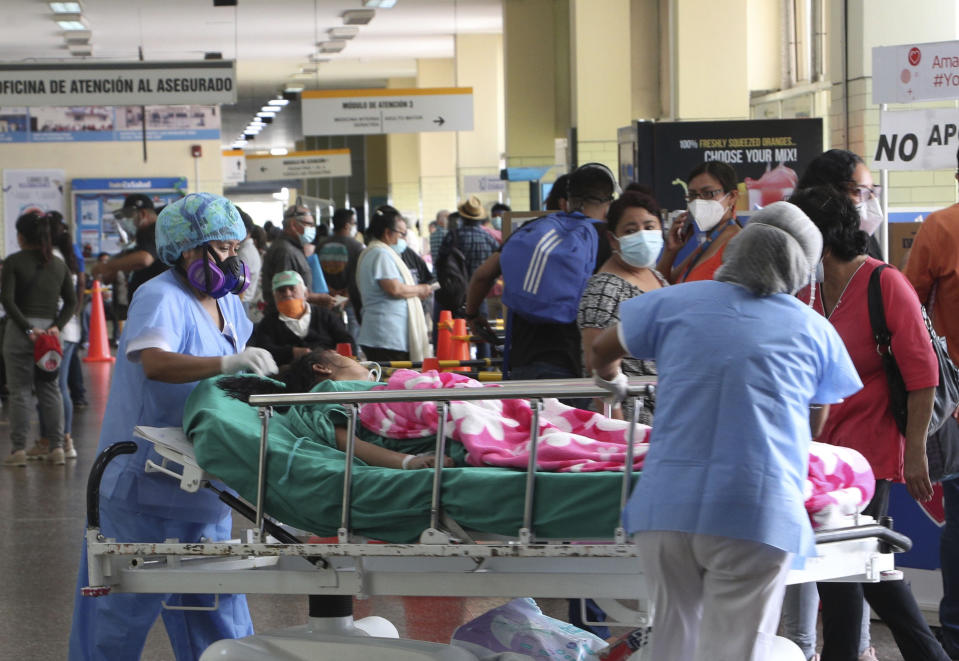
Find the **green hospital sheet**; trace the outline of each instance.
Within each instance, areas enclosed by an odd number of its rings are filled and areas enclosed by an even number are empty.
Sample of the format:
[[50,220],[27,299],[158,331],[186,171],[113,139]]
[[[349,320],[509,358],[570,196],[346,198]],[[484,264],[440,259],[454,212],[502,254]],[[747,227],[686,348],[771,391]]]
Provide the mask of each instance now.
[[[334,536],[340,524],[345,455],[335,447],[333,428],[347,419],[343,408],[334,404],[297,405],[270,418],[267,465],[266,512],[283,523],[323,536]],[[261,424],[256,408],[229,396],[216,385],[216,378],[201,382],[189,398],[184,415],[184,430],[193,443],[199,465],[234,489],[244,499],[255,504]],[[401,470],[369,466],[354,458],[351,518],[353,532],[387,542],[412,543],[429,525],[433,470]],[[610,538],[619,522],[622,473],[537,473],[534,506],[534,533],[541,538]],[[442,509],[465,529],[514,536],[522,526],[526,472],[494,467],[460,467],[443,469]],[[435,437],[415,440],[385,439],[369,432],[359,434],[366,440],[403,452],[414,453],[434,448]],[[377,384],[366,382],[322,382],[313,391],[364,391]],[[459,442],[448,440],[449,453],[461,463],[465,453]]]

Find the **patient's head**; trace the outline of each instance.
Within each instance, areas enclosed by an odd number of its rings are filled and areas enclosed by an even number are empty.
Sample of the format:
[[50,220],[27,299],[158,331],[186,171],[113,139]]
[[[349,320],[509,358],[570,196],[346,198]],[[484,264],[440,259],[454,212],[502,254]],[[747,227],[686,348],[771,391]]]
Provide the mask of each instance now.
[[284,385],[252,375],[223,377],[217,382],[218,386],[232,397],[246,402],[252,394],[278,394],[306,392],[318,383],[328,380],[341,381],[369,381],[369,371],[354,359],[343,356],[331,350],[314,350],[309,353],[296,359],[275,378]]

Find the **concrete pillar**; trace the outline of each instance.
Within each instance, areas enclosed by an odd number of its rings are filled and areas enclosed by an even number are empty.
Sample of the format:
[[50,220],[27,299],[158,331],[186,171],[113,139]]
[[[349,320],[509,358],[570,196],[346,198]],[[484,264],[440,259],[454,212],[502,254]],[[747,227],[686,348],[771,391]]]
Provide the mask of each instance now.
[[719,119],[745,119],[749,117],[749,68],[747,60],[747,26],[749,22],[746,0],[726,0],[719,2],[712,0],[672,0],[676,31],[676,71],[674,75],[676,119],[686,120]]
[[[389,203],[405,213],[412,212],[419,218],[420,190],[420,154],[418,134],[390,134],[386,136],[387,148],[387,175],[389,194]],[[388,80],[387,88],[412,88],[417,86],[417,80],[413,78],[397,78]]]
[[[417,135],[420,153],[420,203],[415,212],[415,217],[421,219],[432,219],[438,209],[444,208],[448,209],[455,205],[457,193],[456,168],[457,160],[457,144],[455,131],[421,133]],[[421,88],[456,87],[456,64],[454,59],[420,59],[418,63],[417,87]],[[414,210],[403,209],[404,213]],[[426,223],[422,223],[424,232]]]
[[[509,167],[554,165],[555,139],[567,137],[570,124],[570,81],[569,0],[511,0],[503,3],[503,43],[504,57],[506,162]],[[528,209],[528,185],[525,181],[509,184],[509,200],[514,210]]]
[[632,118],[633,95],[631,74],[633,55],[631,36],[631,0],[570,0],[572,123],[577,129],[578,145],[578,163],[603,162],[615,171],[617,167],[617,129],[628,124]]
[[[461,200],[471,193],[464,190],[462,181],[465,175],[499,176],[501,158],[505,150],[505,111],[504,94],[503,39],[501,34],[458,35],[456,39],[456,87],[472,87],[474,103],[474,130],[457,133],[458,180],[457,195]],[[475,193],[487,205],[498,200],[499,196],[494,193]],[[426,208],[427,217],[441,207],[433,210]]]

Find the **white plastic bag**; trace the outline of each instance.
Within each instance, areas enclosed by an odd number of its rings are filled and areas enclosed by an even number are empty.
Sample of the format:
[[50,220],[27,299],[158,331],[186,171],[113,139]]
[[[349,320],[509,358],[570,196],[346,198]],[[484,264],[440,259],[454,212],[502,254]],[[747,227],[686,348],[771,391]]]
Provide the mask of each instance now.
[[607,647],[607,643],[599,637],[563,621],[544,615],[532,598],[520,598],[493,609],[457,628],[452,637],[451,644],[474,653],[484,661],[522,661],[552,659],[567,661],[590,661],[598,659],[597,653]]

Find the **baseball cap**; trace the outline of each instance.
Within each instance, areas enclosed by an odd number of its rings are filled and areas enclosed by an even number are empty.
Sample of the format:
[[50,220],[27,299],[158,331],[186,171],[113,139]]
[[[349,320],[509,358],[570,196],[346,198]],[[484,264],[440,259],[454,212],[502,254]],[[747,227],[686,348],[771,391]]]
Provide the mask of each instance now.
[[274,290],[286,286],[294,286],[298,285],[305,286],[302,276],[297,271],[289,270],[276,273],[272,279],[272,289]]
[[154,210],[155,206],[151,198],[145,194],[139,193],[134,193],[126,196],[124,203],[121,208],[113,213],[116,218],[132,216],[135,211],[142,209]]

